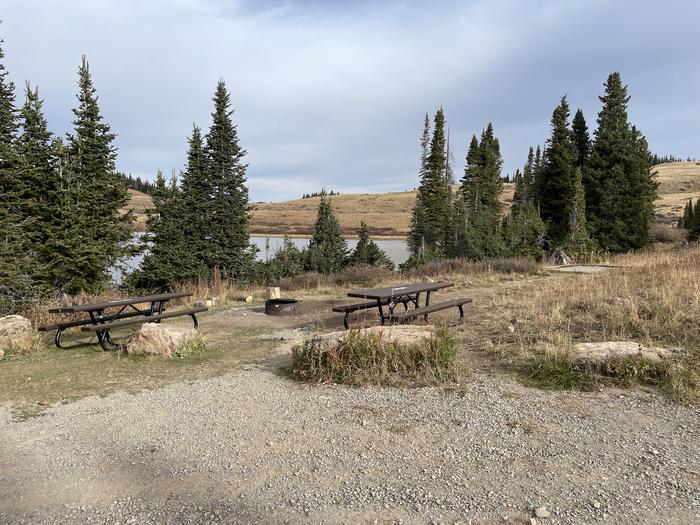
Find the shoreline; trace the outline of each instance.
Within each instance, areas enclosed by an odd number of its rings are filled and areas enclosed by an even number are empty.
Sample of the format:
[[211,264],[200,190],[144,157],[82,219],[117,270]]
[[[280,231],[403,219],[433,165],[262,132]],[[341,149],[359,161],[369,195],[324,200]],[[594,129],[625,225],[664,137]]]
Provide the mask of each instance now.
[[[370,235],[371,240],[400,241],[407,241],[407,236],[393,235],[385,236],[381,235]],[[272,238],[284,238],[285,234],[275,233],[266,233],[250,232],[249,237]],[[310,234],[299,234],[296,233],[292,234],[287,234],[287,237],[294,239],[309,239],[313,236]],[[342,236],[346,239],[356,240],[360,237],[355,234],[350,234]],[[131,233],[137,233],[141,234],[147,232],[147,229],[133,228]]]

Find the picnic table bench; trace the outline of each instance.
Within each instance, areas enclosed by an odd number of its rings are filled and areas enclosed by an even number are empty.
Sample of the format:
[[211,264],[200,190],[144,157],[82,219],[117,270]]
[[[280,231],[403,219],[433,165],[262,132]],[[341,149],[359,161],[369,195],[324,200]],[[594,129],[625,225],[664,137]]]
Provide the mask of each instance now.
[[[391,287],[377,288],[348,292],[348,297],[370,299],[370,301],[356,304],[332,307],[334,312],[344,313],[344,326],[348,330],[350,314],[357,311],[377,308],[382,326],[386,321],[404,324],[415,318],[422,316],[426,322],[430,313],[454,307],[459,309],[460,317],[459,322],[463,322],[464,316],[463,305],[473,301],[469,298],[462,298],[434,304],[430,304],[431,293],[446,288],[453,286],[453,283],[445,282],[425,282]],[[403,312],[394,312],[395,307],[400,304],[405,308]],[[421,294],[425,294],[424,306],[420,306],[420,300]],[[388,307],[388,315],[384,311],[384,307]]]
[[[174,311],[166,312],[166,304],[172,300],[191,296],[192,292],[177,292],[154,295],[136,297],[84,304],[77,304],[49,310],[50,313],[65,314],[88,313],[87,318],[73,320],[40,326],[39,331],[51,331],[56,330],[55,343],[58,348],[65,348],[61,342],[62,334],[67,328],[80,327],[82,332],[94,332],[97,336],[99,343],[105,351],[118,348],[118,344],[114,343],[110,335],[110,330],[127,326],[153,322],[157,323],[164,319],[187,315],[191,317],[195,329],[198,325],[196,314],[209,310],[203,306]],[[115,312],[107,314],[107,309],[119,309]]]

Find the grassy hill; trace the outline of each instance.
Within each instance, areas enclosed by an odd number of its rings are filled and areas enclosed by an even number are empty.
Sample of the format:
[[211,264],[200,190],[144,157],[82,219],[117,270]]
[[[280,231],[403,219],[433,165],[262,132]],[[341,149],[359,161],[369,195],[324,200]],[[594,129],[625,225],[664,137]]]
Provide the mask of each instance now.
[[[402,238],[408,234],[411,209],[415,199],[415,192],[393,192],[381,194],[346,194],[332,197],[332,204],[346,235],[357,235],[361,219],[368,223],[373,237]],[[309,235],[315,219],[320,197],[273,203],[255,203],[250,234],[259,235]],[[700,198],[700,162],[679,162],[663,164],[656,167],[659,184],[659,198],[657,202],[657,221],[664,223],[674,222],[681,213],[688,198]],[[137,218],[137,229],[145,228],[145,210],[151,203],[149,196],[134,190],[129,190],[132,197],[131,205]],[[510,206],[514,189],[513,184],[506,184],[502,199],[506,207]]]

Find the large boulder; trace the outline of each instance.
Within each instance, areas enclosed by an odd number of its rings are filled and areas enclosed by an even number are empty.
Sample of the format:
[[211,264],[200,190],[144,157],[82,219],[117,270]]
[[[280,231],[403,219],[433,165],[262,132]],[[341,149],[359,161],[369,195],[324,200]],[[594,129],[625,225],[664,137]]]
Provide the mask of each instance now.
[[555,266],[568,265],[572,263],[572,259],[567,255],[561,247],[557,247],[551,254],[548,259],[548,264],[551,266]]
[[648,347],[636,342],[630,341],[618,341],[613,342],[578,343],[574,345],[573,350],[575,356],[574,361],[574,366],[579,369],[592,372],[598,370],[608,362],[619,359],[624,359],[643,360],[656,362],[673,357],[679,351],[674,348]]
[[0,360],[8,352],[16,353],[31,352],[35,341],[30,320],[24,317],[17,315],[12,315],[0,318]]
[[397,325],[393,326],[376,326],[364,328],[356,330],[346,330],[327,333],[317,334],[312,337],[310,341],[313,346],[336,346],[344,341],[348,337],[354,334],[366,335],[370,334],[374,335],[379,334],[384,343],[395,343],[419,346],[430,340],[435,335],[435,327],[432,325]]
[[138,332],[134,334],[126,347],[127,354],[139,354],[162,355],[170,357],[185,343],[198,337],[195,329],[155,323],[145,323]]

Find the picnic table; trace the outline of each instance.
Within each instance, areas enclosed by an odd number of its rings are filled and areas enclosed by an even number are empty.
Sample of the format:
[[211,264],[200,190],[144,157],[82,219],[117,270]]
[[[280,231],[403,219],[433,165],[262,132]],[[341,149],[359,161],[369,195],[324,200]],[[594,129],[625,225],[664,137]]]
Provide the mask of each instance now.
[[110,335],[110,330],[127,326],[151,322],[159,322],[164,319],[186,315],[190,316],[195,329],[199,326],[195,314],[209,310],[205,307],[195,307],[183,310],[166,312],[166,306],[169,301],[192,296],[192,292],[177,292],[135,297],[84,304],[77,304],[49,310],[50,313],[63,314],[88,314],[87,318],[78,319],[38,327],[40,331],[49,331],[56,330],[55,343],[58,348],[65,348],[61,342],[62,334],[67,328],[80,326],[82,332],[94,332],[97,336],[99,343],[105,351],[118,348],[118,344],[114,343]]
[[[458,307],[460,314],[460,323],[464,320],[463,305],[473,301],[469,298],[461,298],[435,304],[430,303],[431,293],[443,289],[454,286],[451,282],[423,282],[389,287],[367,289],[348,292],[349,297],[356,298],[369,299],[369,302],[334,307],[332,311],[344,313],[344,328],[349,329],[349,315],[356,311],[377,308],[380,322],[383,326],[387,322],[398,322],[403,324],[422,315],[427,322],[429,313],[453,307]],[[399,304],[403,305],[404,312],[393,312]],[[421,295],[424,294],[424,306],[420,305]],[[385,314],[384,307],[388,308],[388,314]]]

